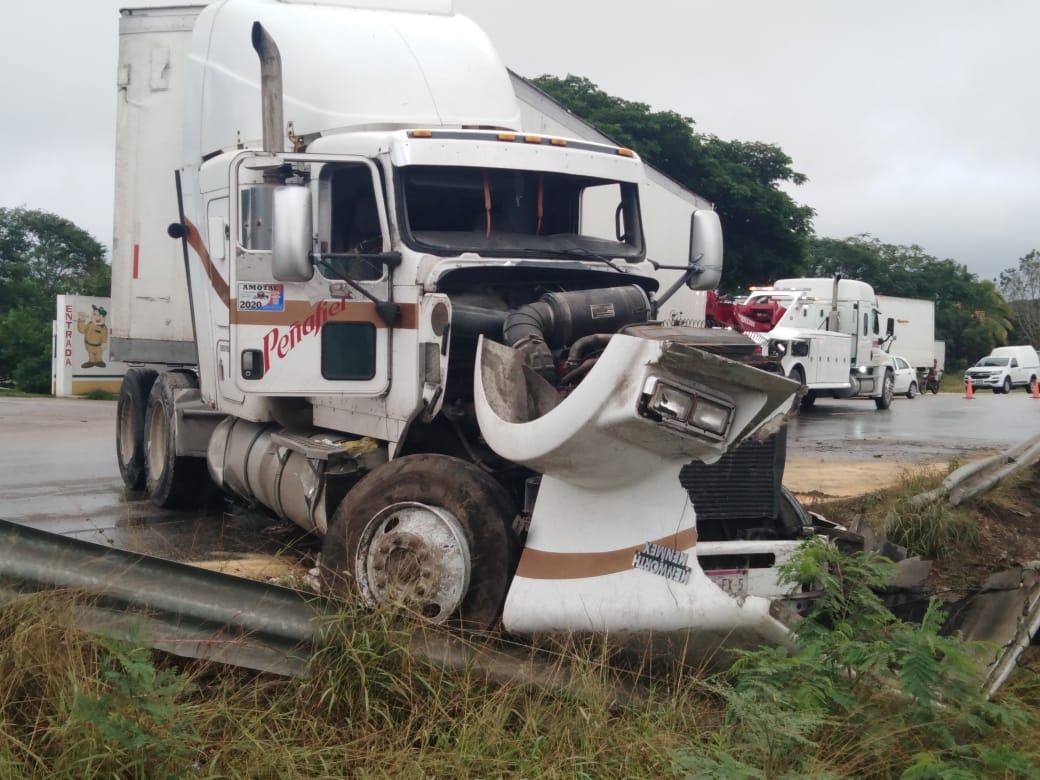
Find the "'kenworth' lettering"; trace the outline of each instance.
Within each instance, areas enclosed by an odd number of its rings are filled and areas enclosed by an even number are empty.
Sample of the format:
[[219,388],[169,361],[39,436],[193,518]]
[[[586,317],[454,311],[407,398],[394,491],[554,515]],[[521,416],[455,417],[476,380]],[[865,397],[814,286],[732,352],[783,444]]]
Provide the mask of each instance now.
[[344,310],[346,305],[345,300],[323,301],[318,302],[310,314],[302,320],[295,321],[286,328],[273,327],[263,336],[263,360],[265,373],[270,370],[272,359],[282,360],[307,336],[316,336],[320,331],[323,324]]
[[670,548],[651,542],[646,542],[643,549],[636,552],[633,558],[633,567],[661,576],[673,581],[684,584],[689,583],[691,568],[688,564],[689,557],[688,553]]

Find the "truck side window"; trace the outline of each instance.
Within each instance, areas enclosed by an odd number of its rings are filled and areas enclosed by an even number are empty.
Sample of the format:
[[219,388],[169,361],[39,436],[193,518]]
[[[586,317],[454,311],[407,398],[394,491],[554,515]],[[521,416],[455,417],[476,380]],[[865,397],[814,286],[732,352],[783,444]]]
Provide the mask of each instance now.
[[383,271],[382,264],[366,256],[376,255],[384,251],[382,230],[379,221],[375,190],[370,169],[363,165],[354,164],[339,166],[330,176],[329,199],[331,212],[328,228],[328,251],[324,253],[331,263],[355,280],[375,280],[381,278]]
[[375,376],[377,362],[376,327],[369,322],[328,322],[321,329],[321,370],[323,378],[330,380],[369,380]]

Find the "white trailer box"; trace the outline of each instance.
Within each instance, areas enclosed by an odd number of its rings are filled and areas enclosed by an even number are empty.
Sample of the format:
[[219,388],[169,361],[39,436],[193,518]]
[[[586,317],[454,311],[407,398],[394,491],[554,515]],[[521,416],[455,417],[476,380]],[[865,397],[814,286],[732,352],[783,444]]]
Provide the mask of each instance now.
[[185,260],[181,243],[167,236],[167,226],[180,220],[174,183],[183,145],[185,80],[192,27],[201,7],[125,9],[120,17],[117,92],[114,213],[111,336],[112,357],[126,362],[195,364],[196,350],[191,317],[185,316],[191,309],[184,268]]
[[[903,356],[913,367],[926,372],[937,358],[935,350],[934,301],[925,299],[917,299],[878,295],[878,305],[883,320],[893,319],[895,326],[894,332],[895,338],[888,350],[893,354]],[[941,360],[938,368],[942,368]]]
[[944,370],[945,362],[945,340],[936,340],[934,343],[934,357],[937,369]]

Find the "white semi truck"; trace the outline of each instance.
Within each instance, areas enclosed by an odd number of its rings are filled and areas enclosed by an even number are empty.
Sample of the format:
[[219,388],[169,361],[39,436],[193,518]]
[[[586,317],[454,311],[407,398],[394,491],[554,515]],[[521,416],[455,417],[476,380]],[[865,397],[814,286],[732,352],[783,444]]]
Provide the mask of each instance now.
[[883,348],[895,335],[895,324],[891,318],[886,318],[884,329],[876,295],[872,287],[863,281],[835,278],[782,278],[769,288],[756,289],[740,306],[741,310],[753,315],[757,307],[770,314],[772,326],[766,333],[749,330],[749,335],[761,344],[762,351],[780,360],[786,375],[804,386],[801,404],[803,408],[811,407],[819,397],[848,398],[872,398],[879,410],[889,409],[893,395],[893,375]]
[[748,494],[736,468],[731,482],[704,475],[710,464],[774,440],[797,389],[746,336],[660,321],[680,295],[717,286],[722,260],[720,224],[711,208],[695,208],[680,223],[689,255],[648,264],[641,199],[648,173],[636,154],[609,144],[525,132],[509,75],[484,34],[445,0],[352,1],[221,0],[207,6],[125,9],[121,16],[111,332],[113,357],[130,363],[118,401],[116,445],[123,482],[163,507],[194,502],[212,484],[323,537],[322,570],[328,588],[374,603],[402,599],[433,621],[502,627],[515,635],[606,633],[644,644],[652,634],[708,656],[722,646],[785,642],[802,594],[778,583],[776,569],[814,528],[790,496],[770,513],[728,511]]

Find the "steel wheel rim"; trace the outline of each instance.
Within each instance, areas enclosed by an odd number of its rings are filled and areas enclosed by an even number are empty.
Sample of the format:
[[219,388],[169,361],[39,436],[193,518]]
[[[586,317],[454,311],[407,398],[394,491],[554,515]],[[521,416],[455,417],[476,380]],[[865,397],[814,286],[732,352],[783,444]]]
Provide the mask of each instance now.
[[443,508],[416,502],[398,502],[383,509],[370,520],[361,535],[356,558],[357,584],[364,599],[371,605],[390,602],[402,603],[434,623],[442,623],[459,610],[469,588],[471,569],[471,557],[466,534],[456,517]]

